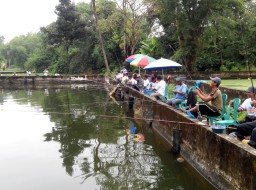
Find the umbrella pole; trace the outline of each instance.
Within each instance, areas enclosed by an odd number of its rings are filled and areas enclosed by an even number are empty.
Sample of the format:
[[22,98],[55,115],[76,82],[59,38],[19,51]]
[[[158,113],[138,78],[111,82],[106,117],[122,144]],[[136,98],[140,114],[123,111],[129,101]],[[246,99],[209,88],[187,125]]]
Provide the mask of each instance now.
[[162,73],[163,79],[164,81],[164,77],[163,70],[162,68]]
[[140,66],[139,68],[139,76],[140,74]]

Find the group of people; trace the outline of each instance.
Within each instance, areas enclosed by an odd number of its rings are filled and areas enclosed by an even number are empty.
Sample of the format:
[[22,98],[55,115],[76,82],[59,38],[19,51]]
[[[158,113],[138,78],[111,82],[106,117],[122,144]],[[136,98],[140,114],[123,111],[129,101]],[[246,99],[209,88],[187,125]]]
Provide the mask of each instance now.
[[[198,118],[202,116],[220,116],[222,112],[223,106],[222,94],[219,88],[222,80],[218,77],[210,77],[211,82],[209,84],[211,91],[209,94],[205,94],[198,86],[195,90],[192,90],[188,95],[188,87],[184,82],[183,78],[179,77],[172,79],[172,76],[168,75],[165,81],[161,76],[157,76],[153,73],[149,76],[145,74],[142,78],[137,72],[132,75],[128,75],[128,73],[126,70],[122,70],[116,74],[116,78],[120,83],[125,85],[129,85],[142,92],[156,99],[166,98],[166,87],[174,81],[175,81],[175,86],[172,91],[173,97],[169,99],[167,97],[167,102],[170,106],[175,107],[186,99],[190,96],[195,98],[199,97],[202,101],[197,103],[192,106],[187,100],[188,109],[184,109],[182,110],[193,118]],[[250,137],[246,142],[253,147],[256,148],[256,97],[255,99],[256,92],[256,88],[252,87],[249,87],[246,92],[248,98],[242,103],[238,109],[238,111],[247,111],[247,115],[245,121],[237,126],[237,131],[231,135],[235,135],[238,139],[242,140]]]
[[237,130],[232,134],[234,135],[240,140],[241,140],[247,144],[248,144],[253,147],[256,148],[256,97],[255,99],[256,93],[256,88],[252,86],[246,90],[247,99],[245,99],[238,109],[238,111],[246,111],[247,113],[246,117],[244,122],[242,122],[237,126]]

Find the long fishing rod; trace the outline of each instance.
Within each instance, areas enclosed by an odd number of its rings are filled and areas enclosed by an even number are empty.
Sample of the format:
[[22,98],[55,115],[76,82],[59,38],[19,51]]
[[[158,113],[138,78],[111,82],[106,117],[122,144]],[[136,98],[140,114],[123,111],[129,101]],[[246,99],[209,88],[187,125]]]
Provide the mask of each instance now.
[[200,125],[207,126],[211,126],[206,124],[200,122],[200,123],[185,122],[179,121],[167,120],[157,119],[143,118],[135,117],[137,118],[132,117],[122,116],[123,117],[119,116],[103,115],[95,115],[96,117],[111,118],[127,119],[132,120],[136,120],[151,121],[165,122],[168,123],[180,124],[195,125],[202,126]]
[[[89,115],[92,116],[104,118],[108,118],[124,119],[135,120],[152,121],[163,122],[177,124],[195,125],[200,126],[211,126],[206,124],[205,124],[201,122],[200,123],[186,122],[170,120],[157,119],[149,118],[139,117],[133,118],[135,117],[122,116],[106,115],[97,115],[93,114],[95,115]],[[44,112],[48,114],[65,115],[72,115],[75,113],[67,112],[57,112],[51,111],[53,112]],[[15,111],[28,112],[34,112],[32,111],[17,110]],[[14,111],[12,110],[5,110],[8,111]]]
[[[245,42],[244,38],[244,34],[245,30],[243,26],[242,27],[243,22],[243,18],[241,18],[241,25],[240,23],[241,29],[241,33],[243,45],[245,53],[246,61],[246,63],[247,69],[249,73],[249,77],[252,85],[253,91],[253,93],[255,93],[254,90],[254,86],[251,72],[249,63],[248,58],[248,48]],[[255,60],[254,61],[255,63]]]
[[255,93],[254,90],[254,86],[252,78],[252,76],[250,68],[248,61],[249,60],[246,60],[247,64],[247,66],[249,73],[250,80],[253,88],[253,93]]

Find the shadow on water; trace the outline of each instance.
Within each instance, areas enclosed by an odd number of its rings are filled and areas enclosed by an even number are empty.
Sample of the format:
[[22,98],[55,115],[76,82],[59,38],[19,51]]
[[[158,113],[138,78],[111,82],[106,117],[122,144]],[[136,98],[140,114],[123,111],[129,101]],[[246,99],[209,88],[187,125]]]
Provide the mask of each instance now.
[[[77,87],[60,89],[56,88],[44,90],[28,89],[14,91],[4,90],[1,97],[2,104],[10,97],[19,104],[25,104],[30,103],[31,107],[36,107],[41,109],[43,113],[49,116],[49,119],[54,125],[49,132],[42,134],[44,143],[48,142],[53,142],[58,145],[58,149],[55,153],[61,161],[67,175],[73,178],[72,183],[79,184],[80,189],[86,189],[88,186],[91,189],[174,189],[180,190],[187,189],[191,190],[206,189],[210,190],[214,189],[211,185],[200,176],[185,162],[181,164],[177,162],[177,156],[171,154],[167,145],[161,141],[148,125],[142,122],[135,123],[134,121],[118,118],[101,118],[96,115],[112,115],[121,117],[125,116],[134,117],[133,110],[114,103],[108,95],[108,90],[103,87],[87,86],[78,88]],[[135,141],[134,136],[126,132],[131,126],[136,128],[136,133],[142,134],[146,138],[144,142]],[[61,180],[65,180],[64,176]]]

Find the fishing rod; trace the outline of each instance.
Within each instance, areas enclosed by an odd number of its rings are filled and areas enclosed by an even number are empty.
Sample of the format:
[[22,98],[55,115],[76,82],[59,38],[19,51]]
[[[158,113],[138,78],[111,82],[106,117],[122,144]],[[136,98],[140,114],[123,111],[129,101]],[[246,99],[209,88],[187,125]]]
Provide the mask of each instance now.
[[[254,90],[254,86],[251,72],[250,67],[248,61],[249,60],[246,60],[247,64],[247,66],[249,73],[250,80],[253,88],[253,93],[255,93]],[[255,61],[254,60],[254,62],[255,62]]]
[[211,126],[203,123],[197,123],[187,122],[177,121],[169,120],[157,119],[143,118],[139,117],[133,118],[135,117],[119,116],[103,115],[95,115],[96,117],[109,118],[116,118],[123,119],[136,120],[151,121],[165,122],[167,123],[182,124],[193,125],[202,126],[200,125],[207,126]]
[[[119,119],[138,120],[147,121],[152,121],[163,122],[177,124],[195,125],[200,126],[211,126],[206,124],[205,124],[201,122],[200,123],[186,122],[170,120],[156,119],[150,118],[138,117],[134,118],[134,117],[123,116],[107,115],[97,115],[93,114],[95,115],[90,115],[92,116],[104,118],[110,119],[114,118]],[[72,115],[75,113],[67,112],[56,112],[52,111],[54,112],[44,112],[48,114],[65,115]],[[17,110],[15,111],[28,112],[34,112],[32,111]],[[12,110],[5,110],[8,111],[14,111]]]
[[[245,30],[242,24],[243,24],[243,18],[241,18],[241,25],[240,23],[241,30],[241,34],[244,50],[245,51],[246,63],[247,69],[249,73],[249,76],[253,90],[253,93],[255,93],[254,90],[254,86],[252,76],[250,67],[248,59],[248,48],[245,42],[244,37]],[[254,61],[255,63],[255,60]]]

